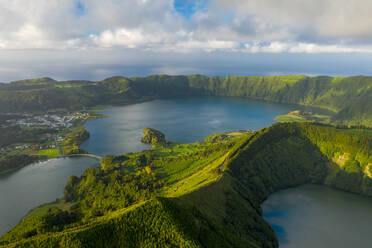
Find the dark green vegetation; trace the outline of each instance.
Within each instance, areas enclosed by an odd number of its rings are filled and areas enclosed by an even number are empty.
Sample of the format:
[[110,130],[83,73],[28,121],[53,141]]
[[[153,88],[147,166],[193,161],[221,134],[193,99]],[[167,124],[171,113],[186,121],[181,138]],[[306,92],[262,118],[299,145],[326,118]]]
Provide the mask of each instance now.
[[162,146],[163,147],[167,145],[167,142],[163,133],[155,129],[151,128],[145,128],[143,131],[144,135],[141,139],[141,142],[148,144],[150,144],[154,147],[158,146]]
[[[11,145],[22,144],[26,143],[30,145],[29,151],[34,146],[38,146],[39,143],[42,143],[47,141],[46,135],[56,131],[46,128],[27,128],[23,129],[17,126],[11,127],[0,127],[0,150],[5,148],[6,146]],[[9,152],[2,156],[0,156],[0,174],[7,173],[21,168],[27,165],[37,161],[42,160],[47,158],[47,154],[32,154],[29,152],[22,152],[15,150],[10,152]]]
[[0,127],[7,124],[7,120],[12,119],[16,119],[14,120],[21,118],[17,115],[11,114],[1,114],[0,112]]
[[206,138],[205,142],[189,144],[170,143],[168,147],[117,156],[106,156],[101,162],[102,168],[87,169],[81,177],[71,177],[66,185],[64,198],[54,203],[35,209],[18,225],[0,239],[0,244],[9,247],[255,247],[260,248],[279,247],[274,232],[268,224],[263,220],[260,205],[270,194],[278,190],[307,183],[323,184],[348,191],[372,196],[372,136],[328,126],[309,123],[282,123],[253,132],[237,132],[226,134],[216,134]]
[[80,146],[84,141],[88,139],[90,135],[89,132],[87,132],[83,126],[79,126],[79,127],[74,128],[71,132],[66,135],[66,139],[61,145],[61,147],[63,155],[79,154],[86,153],[85,151],[80,148]]
[[58,109],[79,110],[86,106],[94,106],[104,104],[124,104],[136,101],[140,96],[130,90],[130,86],[128,80],[119,78],[115,79],[114,78],[105,80],[99,83],[84,81],[80,81],[58,82],[49,78],[41,78],[39,79],[25,80],[7,84],[0,85],[0,112],[10,112],[39,111],[43,112],[52,109]]
[[8,155],[10,156],[0,157],[0,174],[4,174],[21,168],[25,166],[38,161],[47,158],[44,156],[39,156],[19,155]]
[[21,128],[17,126],[12,126],[10,127],[6,127],[0,128],[0,148],[6,147],[6,146],[19,143],[27,143],[36,144],[41,143],[47,140],[46,135],[49,134],[53,134],[56,132],[52,129],[46,128]]
[[119,105],[161,98],[187,96],[223,96],[246,97],[270,101],[320,107],[333,111],[330,121],[332,123],[359,126],[372,126],[372,111],[370,107],[372,103],[372,77],[357,76],[353,77],[333,77],[321,76],[317,77],[297,76],[276,76],[272,77],[250,76],[209,77],[198,75],[182,76],[155,75],[143,78],[112,77],[99,82],[79,81],[73,81],[59,82],[49,78],[45,78],[21,81],[0,85],[0,112],[43,111],[53,109],[78,109],[100,105]]

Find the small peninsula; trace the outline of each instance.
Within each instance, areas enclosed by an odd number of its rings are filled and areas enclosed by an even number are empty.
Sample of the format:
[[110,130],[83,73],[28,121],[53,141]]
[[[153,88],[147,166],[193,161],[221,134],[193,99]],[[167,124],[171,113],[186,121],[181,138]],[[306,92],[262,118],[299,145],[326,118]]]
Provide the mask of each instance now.
[[141,143],[142,142],[146,144],[150,144],[154,147],[160,146],[164,147],[167,146],[168,143],[165,138],[165,135],[161,132],[155,129],[151,128],[145,128],[143,131],[144,135],[141,139]]

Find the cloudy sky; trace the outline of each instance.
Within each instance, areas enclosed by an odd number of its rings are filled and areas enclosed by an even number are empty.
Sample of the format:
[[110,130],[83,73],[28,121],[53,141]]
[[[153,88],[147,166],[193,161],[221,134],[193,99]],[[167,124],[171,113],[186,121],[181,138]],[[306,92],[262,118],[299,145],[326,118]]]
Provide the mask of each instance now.
[[134,76],[143,76],[156,73],[177,74],[190,74],[197,73],[209,75],[275,75],[284,74],[331,75],[372,75],[372,1],[358,0],[170,0],[0,0],[0,81],[5,82],[20,79],[47,76],[62,80],[69,79],[84,79],[99,80],[113,75]]

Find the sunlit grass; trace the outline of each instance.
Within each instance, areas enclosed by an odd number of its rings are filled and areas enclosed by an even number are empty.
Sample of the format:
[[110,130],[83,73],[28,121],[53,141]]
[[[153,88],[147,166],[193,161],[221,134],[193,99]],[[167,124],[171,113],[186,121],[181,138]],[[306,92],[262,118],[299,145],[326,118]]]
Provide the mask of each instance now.
[[52,158],[59,157],[59,153],[58,149],[45,149],[47,150],[42,150],[38,151],[38,155],[41,156],[47,156],[48,158]]

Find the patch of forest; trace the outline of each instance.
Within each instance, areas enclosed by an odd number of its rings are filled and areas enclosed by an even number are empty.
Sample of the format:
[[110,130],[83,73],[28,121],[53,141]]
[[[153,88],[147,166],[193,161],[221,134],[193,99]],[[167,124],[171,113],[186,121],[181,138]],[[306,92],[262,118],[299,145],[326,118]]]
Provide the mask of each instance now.
[[272,193],[282,189],[307,183],[322,184],[351,192],[372,196],[372,136],[324,125],[309,123],[279,123],[255,132],[236,132],[228,134],[215,134],[208,137],[202,142],[189,144],[173,143],[165,147],[157,145],[154,149],[136,153],[130,153],[119,156],[107,156],[102,159],[100,168],[89,168],[79,177],[71,176],[65,188],[64,197],[58,201],[34,210],[18,225],[11,230],[0,239],[0,244],[13,247],[107,247],[107,243],[112,247],[253,247],[262,248],[279,247],[273,230],[262,217],[261,203]]

